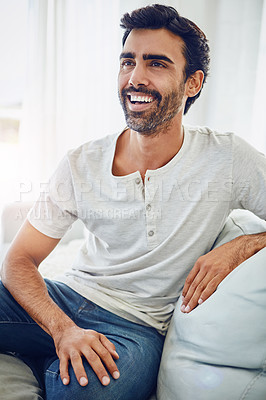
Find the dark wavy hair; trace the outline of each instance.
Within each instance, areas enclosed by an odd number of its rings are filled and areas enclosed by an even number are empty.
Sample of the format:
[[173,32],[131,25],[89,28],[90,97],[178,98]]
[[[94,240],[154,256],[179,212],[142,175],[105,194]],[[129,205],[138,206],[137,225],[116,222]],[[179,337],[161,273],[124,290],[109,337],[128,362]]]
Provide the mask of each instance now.
[[[124,45],[128,36],[133,29],[157,29],[164,28],[181,37],[184,43],[183,50],[183,54],[186,60],[186,64],[184,73],[186,82],[191,75],[198,70],[202,70],[204,74],[203,84],[204,84],[208,75],[210,62],[208,41],[204,33],[199,29],[197,25],[188,19],[181,16],[179,14],[173,7],[155,4],[154,5],[148,6],[135,10],[131,14],[127,13],[122,16],[120,26],[125,29],[122,41],[124,47]],[[184,114],[186,114],[190,107],[200,95],[202,87],[198,94],[193,97],[188,98],[185,105]]]

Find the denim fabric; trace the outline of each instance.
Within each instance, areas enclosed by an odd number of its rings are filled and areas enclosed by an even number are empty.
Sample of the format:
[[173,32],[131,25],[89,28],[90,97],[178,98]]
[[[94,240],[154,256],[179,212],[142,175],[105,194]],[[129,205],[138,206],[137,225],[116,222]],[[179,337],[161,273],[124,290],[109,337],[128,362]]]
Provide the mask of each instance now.
[[59,372],[59,363],[52,338],[37,325],[14,299],[0,281],[0,351],[16,353],[25,362],[31,367],[46,395],[47,400],[59,399],[70,400],[76,399],[83,400],[89,399],[100,400],[144,400],[149,398],[155,388],[164,338],[154,329],[130,322],[100,307],[84,298],[62,283],[45,280],[50,295],[63,311],[79,326],[85,329],[93,329],[105,335],[115,346],[120,358],[116,362],[121,375],[117,381],[112,378],[110,384],[106,387],[102,385],[88,363],[84,359],[84,366],[86,370],[89,382],[86,387],[82,387],[78,384],[71,365],[69,366],[70,384],[65,387],[62,383]]

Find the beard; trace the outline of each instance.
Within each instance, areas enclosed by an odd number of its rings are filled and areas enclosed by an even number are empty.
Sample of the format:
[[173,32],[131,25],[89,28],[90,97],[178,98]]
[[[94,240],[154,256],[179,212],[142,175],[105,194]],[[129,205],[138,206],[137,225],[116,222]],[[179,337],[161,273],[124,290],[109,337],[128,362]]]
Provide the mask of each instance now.
[[[144,87],[137,89],[132,87],[127,89],[124,88],[119,95],[120,102],[124,113],[127,125],[129,128],[143,135],[153,135],[166,128],[170,125],[171,121],[181,109],[183,105],[183,99],[185,88],[185,83],[181,82],[178,88],[167,93],[164,97],[157,91],[148,89]],[[133,111],[128,108],[128,93],[138,93],[138,92],[148,96],[152,96],[154,99],[149,109],[142,111]]]

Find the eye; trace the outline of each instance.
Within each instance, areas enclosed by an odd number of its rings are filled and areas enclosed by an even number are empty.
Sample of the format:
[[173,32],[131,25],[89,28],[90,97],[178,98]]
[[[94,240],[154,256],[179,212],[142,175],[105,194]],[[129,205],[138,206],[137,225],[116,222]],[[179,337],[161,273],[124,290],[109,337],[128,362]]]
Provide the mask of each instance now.
[[121,63],[121,67],[126,67],[124,68],[128,67],[131,67],[135,65],[135,62],[132,60],[130,60],[126,59],[128,60],[123,60]]
[[160,68],[166,68],[166,66],[162,63],[157,61],[153,61],[149,64],[153,67]]

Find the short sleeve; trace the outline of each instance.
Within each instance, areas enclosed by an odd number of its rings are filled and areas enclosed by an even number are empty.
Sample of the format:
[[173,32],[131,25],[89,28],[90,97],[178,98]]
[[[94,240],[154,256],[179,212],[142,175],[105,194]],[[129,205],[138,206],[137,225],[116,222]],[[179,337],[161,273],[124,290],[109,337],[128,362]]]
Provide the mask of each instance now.
[[233,139],[233,172],[232,170],[233,178],[233,208],[242,208],[251,211],[262,219],[266,220],[266,159],[265,155],[259,152],[241,138],[234,136]]
[[63,237],[66,232],[77,218],[77,208],[71,171],[69,163],[68,156],[66,156],[61,162],[47,185],[46,189],[40,194],[39,198],[29,212],[27,217],[32,226],[42,233],[50,237],[59,239]]

